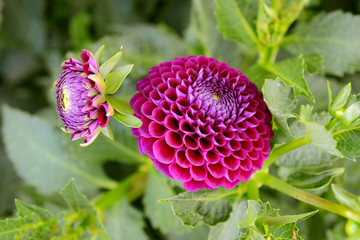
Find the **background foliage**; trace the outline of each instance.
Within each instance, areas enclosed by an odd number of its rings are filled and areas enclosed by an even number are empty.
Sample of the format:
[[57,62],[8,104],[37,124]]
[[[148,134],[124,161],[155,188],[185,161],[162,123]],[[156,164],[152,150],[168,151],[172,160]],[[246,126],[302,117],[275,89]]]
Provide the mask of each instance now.
[[[60,132],[61,122],[57,116],[55,93],[52,85],[61,71],[60,67],[65,57],[76,56],[84,48],[95,50],[105,43],[103,59],[110,57],[123,45],[124,53],[120,64],[136,64],[118,93],[117,98],[128,101],[135,92],[135,85],[153,65],[181,56],[202,54],[214,57],[244,72],[261,88],[275,118],[274,125],[278,130],[273,143],[281,143],[309,134],[313,144],[303,146],[280,157],[276,164],[269,169],[272,174],[292,185],[360,212],[360,166],[354,161],[338,158],[342,155],[355,160],[359,155],[359,139],[359,128],[336,133],[333,140],[323,125],[329,121],[328,106],[327,79],[335,96],[345,84],[352,82],[352,93],[360,93],[359,71],[360,67],[359,17],[360,3],[354,0],[312,0],[289,29],[281,44],[276,60],[271,64],[259,64],[253,38],[236,15],[231,15],[233,6],[240,6],[251,29],[255,29],[265,45],[277,40],[275,32],[269,32],[268,11],[258,11],[258,1],[242,0],[89,0],[0,0],[0,101],[1,105],[0,172],[0,217],[10,219],[0,222],[0,239],[13,239],[14,233],[33,239],[67,236],[85,239],[95,235],[100,239],[214,239],[261,239],[263,233],[271,232],[274,239],[291,239],[294,229],[297,239],[359,239],[359,225],[355,222],[325,211],[314,212],[316,208],[298,201],[265,186],[261,188],[260,201],[246,201],[258,197],[250,192],[228,192],[221,190],[210,192],[182,193],[182,186],[152,169],[147,157],[139,155],[136,141],[128,128],[114,121],[110,122],[116,141],[113,142],[102,136],[86,149],[78,147],[79,142],[69,142],[70,136]],[[300,110],[300,104],[313,104],[312,108],[303,106]],[[266,62],[269,56],[259,56]],[[282,78],[276,81],[264,80]],[[336,28],[340,31],[328,31]],[[301,125],[296,119],[302,119]]]

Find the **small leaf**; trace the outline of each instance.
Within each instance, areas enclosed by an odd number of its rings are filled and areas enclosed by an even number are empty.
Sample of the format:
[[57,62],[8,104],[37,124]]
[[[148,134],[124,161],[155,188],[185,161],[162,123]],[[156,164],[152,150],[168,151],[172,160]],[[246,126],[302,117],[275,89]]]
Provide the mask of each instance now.
[[286,181],[287,182],[292,185],[299,188],[309,190],[314,190],[322,188],[330,184],[333,178],[334,177],[343,174],[344,170],[344,168],[340,168],[338,169],[332,169],[321,172],[314,172],[316,173],[308,172],[296,172],[289,175]]
[[319,210],[316,210],[314,211],[302,214],[293,215],[275,216],[264,216],[262,220],[263,220],[264,224],[272,226],[273,225],[281,225],[285,224],[294,223],[298,221],[299,220],[305,220],[310,217],[316,214]]
[[352,160],[354,160],[358,157],[360,157],[360,126],[358,126],[353,128],[338,130],[334,132],[333,133],[334,139],[336,139],[338,143],[337,145],[337,149],[346,157]]
[[105,77],[106,90],[106,94],[114,94],[119,88],[125,79],[132,69],[134,65],[132,63],[131,65],[127,65],[120,67],[116,68],[115,70],[108,74],[106,78]]
[[101,63],[101,59],[103,51],[105,47],[105,45],[102,45],[96,52],[94,56],[99,66]]
[[114,136],[110,126],[108,124],[105,128],[101,128],[103,129],[101,130],[104,135],[110,139],[114,141]]
[[111,72],[116,65],[120,59],[122,55],[123,52],[122,49],[118,52],[112,57],[104,62],[100,67],[100,74],[103,79],[106,79],[107,75]]
[[[351,83],[349,83],[343,87],[338,94],[335,99],[332,99],[331,104],[329,108],[329,113],[333,116],[335,116],[336,112],[337,111],[342,108],[348,103],[351,92]],[[329,97],[332,96],[332,93],[329,85],[328,84]]]
[[300,112],[301,110],[301,116],[302,122],[306,128],[307,136],[312,144],[331,154],[336,156],[342,158],[343,156],[340,151],[336,149],[337,142],[333,137],[332,133],[325,128],[325,125],[315,122],[310,120],[312,116],[311,115],[311,111],[309,107],[310,106],[302,106]]
[[[256,14],[252,14],[257,12],[257,8],[258,2],[254,1],[240,2],[241,6],[238,5],[239,2],[232,0],[222,1],[224,0],[217,0],[217,7],[215,10],[215,15],[217,19],[218,23],[218,28],[225,38],[231,40],[241,43],[243,43],[250,48],[254,48],[259,44],[257,36],[252,25],[251,26],[252,21],[256,19]],[[253,19],[246,17],[250,15],[254,15],[252,17]]]
[[226,198],[217,198],[212,191],[201,190],[194,192],[184,192],[174,197],[162,200],[170,202],[173,208],[174,212],[182,221],[186,225],[195,226],[201,222],[203,222],[211,226],[213,226],[228,219],[232,210],[232,208],[229,202]]
[[48,221],[51,219],[52,215],[48,210],[35,206],[32,206],[25,203],[17,199],[15,201],[16,207],[18,211],[18,216],[22,218],[27,218],[32,220],[33,221]]
[[122,113],[115,111],[113,117],[125,125],[132,128],[137,128],[141,127],[142,123],[142,121],[136,117],[132,115],[124,113]]
[[62,190],[61,188],[60,194],[64,199],[67,203],[70,208],[74,211],[79,212],[82,210],[84,210],[90,214],[94,214],[94,209],[85,195],[79,192],[76,185],[74,181],[74,179],[73,179],[68,182],[68,183]]
[[336,199],[339,203],[348,207],[359,213],[360,213],[360,198],[341,187],[337,185],[333,184],[332,183],[331,187]]

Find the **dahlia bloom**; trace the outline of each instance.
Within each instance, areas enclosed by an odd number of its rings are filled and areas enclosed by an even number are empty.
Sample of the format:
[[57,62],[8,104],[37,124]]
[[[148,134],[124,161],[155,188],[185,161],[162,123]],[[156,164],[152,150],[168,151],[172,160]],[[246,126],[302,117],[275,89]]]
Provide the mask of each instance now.
[[62,67],[63,71],[55,85],[56,86],[57,102],[57,107],[60,117],[64,124],[64,131],[73,133],[71,139],[74,140],[85,136],[84,143],[80,146],[86,146],[92,143],[100,133],[101,129],[107,126],[110,118],[114,113],[114,110],[112,106],[105,98],[106,85],[99,72],[99,67],[93,54],[89,50],[84,50],[81,54],[81,61],[71,58],[69,60],[65,61]]
[[254,172],[260,169],[269,155],[270,149],[269,141],[274,134],[270,123],[272,116],[256,86],[243,74],[238,70],[230,67],[225,63],[203,56],[191,56],[183,58],[177,58],[170,62],[164,62],[150,69],[148,75],[137,83],[138,93],[131,99],[130,104],[134,110],[134,115],[142,120],[143,124],[140,128],[131,130],[138,139],[140,152],[149,156],[157,169],[161,171],[168,176],[182,182],[186,190],[195,191],[203,188],[214,189],[223,186],[231,190],[241,181],[246,182]]

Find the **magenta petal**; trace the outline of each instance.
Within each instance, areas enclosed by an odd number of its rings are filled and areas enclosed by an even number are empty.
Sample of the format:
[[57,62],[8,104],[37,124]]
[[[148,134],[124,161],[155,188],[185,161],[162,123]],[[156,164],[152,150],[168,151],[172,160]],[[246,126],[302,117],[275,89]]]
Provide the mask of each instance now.
[[185,153],[186,153],[186,156],[191,163],[196,166],[200,166],[204,164],[205,161],[201,153],[197,150],[195,150],[187,149]]
[[218,163],[216,164],[208,164],[207,168],[211,175],[216,178],[220,178],[224,176],[225,176],[225,175],[227,171],[226,169],[222,164]]
[[191,180],[187,182],[184,182],[183,187],[184,185],[184,188],[188,191],[196,191],[201,189],[205,187],[205,185],[204,181],[201,181]]
[[153,145],[153,152],[156,159],[160,162],[164,164],[169,164],[173,162],[175,155],[175,149],[171,147],[167,144],[165,140],[158,139]]
[[207,172],[205,168],[206,167],[200,166],[194,166],[194,165],[190,167],[190,173],[193,179],[197,181],[201,181],[205,179],[207,176]]
[[205,178],[205,183],[212,188],[217,188],[221,186],[222,186],[225,181],[225,178],[224,177],[220,178],[215,178],[211,175],[209,173],[206,179]]
[[183,168],[177,164],[176,163],[172,163],[169,167],[169,171],[172,177],[177,180],[184,182],[190,181],[192,177],[188,168]]

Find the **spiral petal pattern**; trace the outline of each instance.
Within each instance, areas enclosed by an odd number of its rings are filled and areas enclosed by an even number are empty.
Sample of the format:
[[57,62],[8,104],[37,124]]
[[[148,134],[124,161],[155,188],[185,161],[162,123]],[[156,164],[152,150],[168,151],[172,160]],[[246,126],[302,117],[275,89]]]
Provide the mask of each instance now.
[[170,62],[164,62],[150,70],[147,76],[137,83],[138,93],[132,98],[130,103],[134,110],[134,115],[142,120],[143,124],[140,128],[131,130],[138,139],[140,152],[149,156],[157,169],[161,171],[166,175],[184,183],[184,188],[189,191],[195,191],[203,188],[214,189],[223,186],[229,189],[233,188],[241,181],[247,181],[254,172],[260,169],[270,153],[270,143],[273,133],[270,123],[272,116],[256,86],[243,74],[238,70],[230,67],[225,63],[203,56],[191,56],[183,58],[177,58]]

